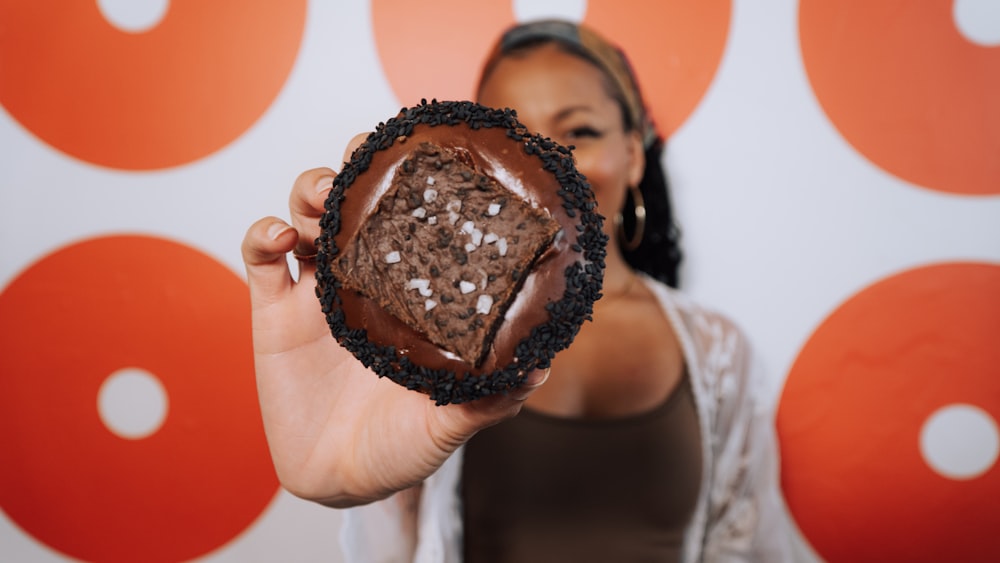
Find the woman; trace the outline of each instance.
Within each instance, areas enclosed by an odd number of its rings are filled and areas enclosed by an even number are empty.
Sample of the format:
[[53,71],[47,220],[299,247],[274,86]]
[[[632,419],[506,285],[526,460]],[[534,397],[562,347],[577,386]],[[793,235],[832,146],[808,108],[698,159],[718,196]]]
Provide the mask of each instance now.
[[344,539],[351,561],[641,561],[789,560],[785,523],[777,490],[774,442],[766,411],[757,405],[747,344],[730,322],[685,300],[666,284],[675,284],[679,254],[659,158],[662,144],[651,125],[624,55],[590,30],[563,22],[546,21],[517,26],[506,32],[485,64],[478,91],[480,104],[515,108],[526,127],[573,147],[577,166],[592,184],[611,240],[606,261],[604,295],[572,346],[555,358],[550,372],[533,374],[517,393],[467,404],[436,407],[424,397],[374,377],[332,340],[313,296],[312,264],[304,260],[301,284],[291,281],[284,253],[311,254],[323,201],[334,173],[326,168],[305,173],[297,181],[291,197],[293,228],[275,218],[261,219],[246,235],[244,251],[253,301],[254,343],[261,403],[270,446],[281,483],[293,493],[334,507],[357,507],[347,512]]

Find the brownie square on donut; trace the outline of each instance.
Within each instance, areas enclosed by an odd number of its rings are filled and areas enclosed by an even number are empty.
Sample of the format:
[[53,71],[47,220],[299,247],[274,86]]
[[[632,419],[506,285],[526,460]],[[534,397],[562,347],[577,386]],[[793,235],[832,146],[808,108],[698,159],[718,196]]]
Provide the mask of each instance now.
[[467,154],[422,141],[399,166],[391,184],[363,225],[332,266],[339,272],[342,286],[364,295],[439,346],[472,365],[478,365],[488,351],[500,321],[536,260],[549,248],[560,227],[545,210],[536,207],[474,168]]

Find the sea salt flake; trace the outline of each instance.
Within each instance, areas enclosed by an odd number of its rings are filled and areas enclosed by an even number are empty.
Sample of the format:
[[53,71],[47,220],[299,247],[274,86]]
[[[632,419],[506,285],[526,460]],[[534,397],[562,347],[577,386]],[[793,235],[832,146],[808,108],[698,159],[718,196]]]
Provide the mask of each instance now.
[[489,314],[491,309],[494,302],[492,297],[486,294],[480,294],[477,300],[476,308],[476,312],[480,314],[485,315]]
[[461,280],[459,286],[459,288],[462,294],[467,294],[475,291],[476,287],[473,283],[467,281]]
[[430,288],[430,280],[418,278],[408,280],[408,289],[417,289],[420,294],[425,297],[432,296],[433,292]]

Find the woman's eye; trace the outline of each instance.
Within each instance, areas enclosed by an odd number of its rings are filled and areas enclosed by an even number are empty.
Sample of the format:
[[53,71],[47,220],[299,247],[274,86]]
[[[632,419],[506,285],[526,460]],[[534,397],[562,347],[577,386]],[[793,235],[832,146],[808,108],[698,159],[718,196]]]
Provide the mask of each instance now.
[[602,135],[597,129],[589,126],[582,126],[580,127],[573,128],[568,132],[567,137],[571,139],[598,138]]

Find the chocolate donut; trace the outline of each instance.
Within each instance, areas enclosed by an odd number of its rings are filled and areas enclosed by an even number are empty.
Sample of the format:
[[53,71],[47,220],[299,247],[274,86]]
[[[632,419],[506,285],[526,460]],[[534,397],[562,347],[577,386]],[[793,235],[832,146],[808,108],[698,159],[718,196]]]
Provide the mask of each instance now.
[[492,109],[470,102],[423,102],[380,124],[351,156],[336,179],[326,202],[317,245],[317,294],[334,338],[372,371],[407,388],[425,393],[439,405],[464,402],[515,389],[531,370],[547,368],[556,353],[570,345],[600,295],[607,241],[590,187],[574,165],[570,149],[527,131],[511,109]]

